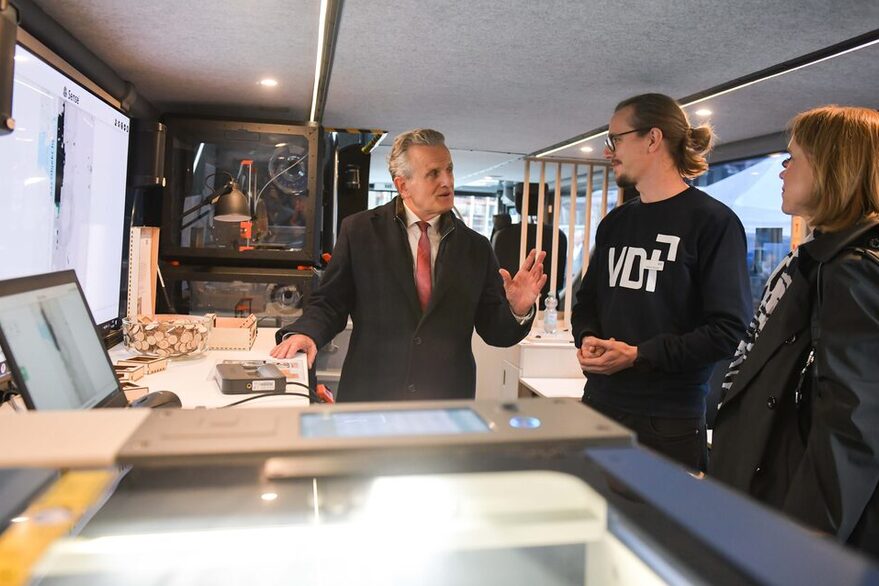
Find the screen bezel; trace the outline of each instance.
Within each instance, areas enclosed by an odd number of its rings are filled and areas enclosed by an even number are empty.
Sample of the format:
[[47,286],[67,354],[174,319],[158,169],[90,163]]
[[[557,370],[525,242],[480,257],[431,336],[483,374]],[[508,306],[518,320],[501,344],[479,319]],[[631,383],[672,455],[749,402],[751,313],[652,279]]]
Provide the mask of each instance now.
[[[76,287],[92,325],[95,324],[93,315],[73,269],[51,273],[47,273],[22,277],[0,281],[0,297],[22,293],[52,287],[66,285],[73,283]],[[19,394],[29,410],[37,410],[24,381],[15,359],[15,354],[9,344],[2,327],[0,327],[0,345],[6,358],[6,361]],[[116,388],[91,408],[127,407],[128,402],[122,390],[118,379],[116,379]],[[107,364],[108,369],[113,370],[112,363],[101,339],[99,328],[95,327],[94,332]]]
[[[109,106],[127,120],[130,130],[132,118],[123,108],[121,103],[89,78],[32,35],[19,26],[16,37],[16,47],[20,46],[32,54],[41,61]],[[119,303],[116,316],[100,323],[94,322],[103,345],[111,330],[118,330],[121,326],[121,318],[126,313],[127,296],[122,293],[127,290],[128,276],[127,252],[130,245],[130,232],[125,225],[126,216],[130,214],[128,186],[130,170],[131,133],[129,129],[126,150],[126,180],[122,196],[125,200],[123,217],[121,218],[122,244],[119,261],[120,267]]]

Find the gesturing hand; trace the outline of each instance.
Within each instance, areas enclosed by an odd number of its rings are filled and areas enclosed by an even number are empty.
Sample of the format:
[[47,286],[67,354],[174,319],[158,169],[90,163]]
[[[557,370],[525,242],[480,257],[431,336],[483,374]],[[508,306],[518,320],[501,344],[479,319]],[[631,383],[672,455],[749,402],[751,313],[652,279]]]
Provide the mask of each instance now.
[[543,261],[547,252],[541,251],[538,255],[535,249],[532,249],[514,277],[504,268],[499,271],[502,278],[507,299],[514,314],[518,316],[525,316],[535,303],[547,279],[547,275],[543,271]]

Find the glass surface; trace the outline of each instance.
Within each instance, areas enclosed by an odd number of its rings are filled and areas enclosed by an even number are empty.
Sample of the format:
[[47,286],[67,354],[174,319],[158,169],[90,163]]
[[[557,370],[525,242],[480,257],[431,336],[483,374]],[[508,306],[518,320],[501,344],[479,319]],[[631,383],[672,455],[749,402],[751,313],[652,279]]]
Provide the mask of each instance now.
[[0,216],[5,220],[0,235],[0,279],[71,269],[75,270],[96,321],[100,324],[119,317],[122,250],[124,238],[125,193],[129,137],[129,118],[118,111],[19,45],[15,54],[13,117],[16,121],[15,132],[0,137]]
[[311,438],[361,437],[373,437],[414,435],[450,435],[488,432],[489,428],[483,419],[474,411],[468,408],[451,408],[449,409],[434,409],[385,411],[308,413],[300,415],[300,433],[302,437]]
[[243,317],[253,314],[260,318],[274,318],[288,321],[301,315],[306,289],[305,284],[266,282],[222,281],[184,279],[179,282],[180,294],[179,303],[175,301],[176,309],[181,312],[196,314],[214,313],[220,316]]
[[[468,195],[455,195],[455,208],[465,225],[488,238],[492,236],[493,218],[498,212],[497,198],[493,195],[480,196]],[[368,194],[368,210],[390,202],[398,194],[394,191],[388,191],[370,190]]]
[[118,383],[75,282],[0,297],[0,326],[12,360],[15,364],[25,387],[22,392],[27,394],[35,409],[77,409],[93,407],[118,389]]
[[[221,249],[235,254],[253,251],[302,251],[308,248],[307,236],[312,226],[315,209],[314,178],[309,176],[318,169],[313,158],[314,140],[305,126],[297,135],[298,127],[279,125],[177,120],[167,122],[173,145],[170,189],[178,206],[175,227],[178,246],[184,249]],[[229,191],[232,180],[246,200],[235,215],[222,217],[222,201],[216,197]]]
[[779,175],[782,170],[785,157],[781,152],[766,156],[712,165],[706,173],[695,180],[694,184],[731,208],[739,217],[745,229],[748,247],[748,264],[752,297],[755,307],[759,304],[766,281],[773,270],[790,250],[791,232],[791,217],[781,211],[782,200],[781,196],[782,182]]
[[[586,210],[584,203],[588,181],[588,166],[582,166],[578,167],[577,192],[577,202],[575,211],[574,234],[570,234],[570,170],[566,164],[565,170],[568,176],[563,176],[563,180],[568,182],[562,186],[562,196],[560,200],[560,217],[559,226],[570,242],[573,237],[573,254],[571,266],[573,269],[575,293],[580,280],[579,276],[583,261],[583,253],[590,254],[595,244],[595,236],[598,226],[602,219],[602,187],[604,179],[605,167],[597,166],[593,169],[591,205],[589,209],[589,223],[588,246],[585,246]],[[607,212],[611,211],[616,207],[618,196],[618,190],[612,170],[607,169],[609,174],[608,181]],[[554,190],[553,184],[550,190]]]
[[508,586],[521,584],[551,586],[638,584],[648,586],[662,583],[655,573],[608,530],[607,502],[582,479],[555,472],[536,471],[357,478],[316,478],[267,480],[255,469],[247,480],[239,470],[133,470],[79,536],[58,541],[41,561],[32,579],[48,586],[228,584],[412,585],[427,586],[453,585]]

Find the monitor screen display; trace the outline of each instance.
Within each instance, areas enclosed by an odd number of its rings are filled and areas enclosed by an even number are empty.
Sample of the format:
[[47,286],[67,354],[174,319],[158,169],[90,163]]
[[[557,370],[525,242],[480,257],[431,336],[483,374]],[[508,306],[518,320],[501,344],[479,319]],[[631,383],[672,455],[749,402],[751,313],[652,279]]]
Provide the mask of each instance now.
[[16,124],[15,132],[0,137],[0,176],[2,183],[0,210],[4,228],[0,233],[0,280],[72,268],[76,272],[96,321],[100,324],[117,318],[120,313],[121,264],[124,239],[125,196],[130,119],[19,44],[16,48],[12,111]]
[[10,282],[0,284],[0,340],[28,408],[43,410],[81,409],[104,405],[109,399],[121,394],[116,377],[72,273],[68,271],[59,275],[40,276],[12,281],[13,288],[8,287]]
[[300,433],[302,437],[311,438],[365,437],[432,435],[450,435],[488,432],[489,428],[485,421],[471,408],[437,408],[439,409],[387,410],[348,412],[303,413],[300,418]]

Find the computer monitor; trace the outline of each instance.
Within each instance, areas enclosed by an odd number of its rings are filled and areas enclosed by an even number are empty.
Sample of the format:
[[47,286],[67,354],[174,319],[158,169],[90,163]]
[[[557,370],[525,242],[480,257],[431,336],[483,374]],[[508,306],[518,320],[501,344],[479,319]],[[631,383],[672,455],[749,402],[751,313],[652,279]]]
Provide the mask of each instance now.
[[[88,89],[100,90],[48,50],[36,45],[30,50],[18,44],[15,53],[12,113],[17,125],[13,133],[0,136],[0,176],[2,180],[0,206],[3,228],[0,232],[0,280],[67,269],[75,269],[97,323],[106,324],[120,317],[123,253],[125,238],[126,187],[130,119],[118,109]],[[19,40],[26,37],[19,31]]]
[[107,353],[97,332],[93,318],[73,270],[0,281],[0,344],[20,393],[28,409],[49,410],[81,409],[97,407],[125,407],[127,403]]

